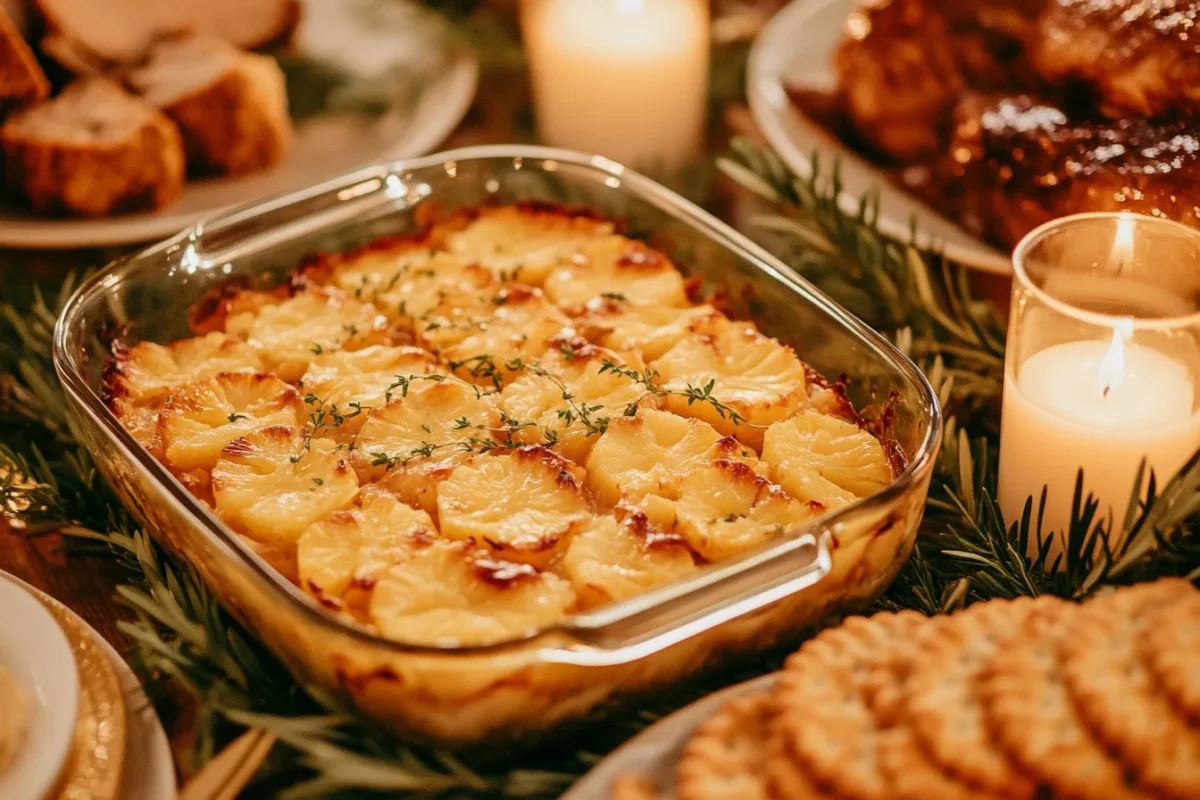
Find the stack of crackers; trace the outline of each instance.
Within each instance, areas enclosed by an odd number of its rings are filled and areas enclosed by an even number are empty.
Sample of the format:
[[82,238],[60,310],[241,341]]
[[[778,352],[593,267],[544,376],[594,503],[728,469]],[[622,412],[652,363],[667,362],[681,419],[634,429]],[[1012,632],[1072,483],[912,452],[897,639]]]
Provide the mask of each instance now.
[[[678,800],[752,800],[1004,798],[1200,799],[1200,593],[1186,580],[1165,579],[1119,590],[1079,605],[1047,597],[984,602],[950,615],[930,619],[911,611],[853,618],[820,634],[791,656],[771,692],[736,698],[696,730],[676,767]],[[632,779],[614,784],[614,797],[655,797],[651,788]]]

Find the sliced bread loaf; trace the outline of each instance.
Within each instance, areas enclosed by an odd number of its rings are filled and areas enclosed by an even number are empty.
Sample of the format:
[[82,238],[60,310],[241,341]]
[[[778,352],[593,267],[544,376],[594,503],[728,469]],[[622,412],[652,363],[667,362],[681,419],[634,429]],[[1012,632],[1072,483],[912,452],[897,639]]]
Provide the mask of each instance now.
[[22,105],[44,99],[49,95],[49,81],[17,26],[4,9],[0,6],[0,108],[12,105]]
[[127,85],[174,121],[182,133],[190,169],[200,173],[241,174],[262,169],[278,161],[288,150],[292,137],[284,75],[273,58],[238,50],[215,36],[187,35],[163,40],[154,45],[145,64],[126,74]]
[[0,128],[0,143],[4,157],[4,178],[8,190],[23,196],[36,211],[97,217],[119,211],[164,207],[177,198],[183,185],[185,165],[182,141],[174,124],[154,107],[124,90],[115,82],[99,77],[75,81],[57,96],[15,113]]

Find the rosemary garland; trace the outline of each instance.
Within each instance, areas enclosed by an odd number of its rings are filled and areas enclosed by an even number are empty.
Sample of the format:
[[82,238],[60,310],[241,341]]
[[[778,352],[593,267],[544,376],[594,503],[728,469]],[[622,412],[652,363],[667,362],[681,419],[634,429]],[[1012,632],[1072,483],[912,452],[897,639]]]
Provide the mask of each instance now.
[[[777,667],[781,653],[731,668],[655,700],[652,708],[618,715],[591,730],[592,751],[578,752],[568,744],[499,761],[473,758],[469,764],[446,753],[404,746],[311,687],[302,686],[221,607],[193,570],[165,555],[102,483],[73,430],[50,360],[53,320],[78,281],[72,274],[49,296],[36,283],[14,288],[11,302],[0,305],[0,430],[0,506],[30,533],[57,530],[110,553],[126,567],[130,581],[118,593],[133,617],[120,625],[133,644],[129,659],[156,698],[167,685],[191,693],[197,702],[191,767],[201,764],[242,727],[253,725],[272,731],[285,746],[276,748],[259,778],[261,789],[288,799],[386,792],[462,797],[555,797],[608,749],[665,713],[708,691]],[[791,174],[773,153],[741,140],[720,169],[764,201],[765,212],[754,220],[759,236],[807,279],[890,337],[929,374],[948,411],[945,438],[926,510],[925,529],[915,553],[879,605],[935,613],[981,599],[1047,593],[1081,599],[1109,585],[1168,575],[1200,576],[1200,453],[1162,486],[1154,475],[1139,475],[1130,512],[1124,520],[1101,519],[1095,503],[1076,490],[1071,528],[1063,533],[1043,531],[1032,500],[1020,520],[1005,521],[994,501],[998,408],[1002,382],[1004,325],[991,308],[970,294],[966,269],[878,233],[876,200],[867,196],[852,215],[840,210],[837,168],[801,179]],[[306,397],[323,426],[350,413]],[[1063,561],[1047,564],[1051,535],[1065,537]],[[1025,558],[1030,541],[1037,543],[1038,558]]]

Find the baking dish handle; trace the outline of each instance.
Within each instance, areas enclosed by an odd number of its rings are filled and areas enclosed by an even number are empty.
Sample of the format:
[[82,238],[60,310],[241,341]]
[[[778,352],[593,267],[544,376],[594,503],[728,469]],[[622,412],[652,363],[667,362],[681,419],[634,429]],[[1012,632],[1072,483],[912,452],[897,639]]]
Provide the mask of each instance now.
[[692,580],[655,590],[621,603],[576,615],[565,628],[581,645],[556,651],[549,658],[560,663],[598,666],[627,663],[658,652],[718,626],[758,610],[816,584],[831,571],[831,533],[823,532],[819,537],[809,532],[777,543],[763,551],[727,565],[715,565]]

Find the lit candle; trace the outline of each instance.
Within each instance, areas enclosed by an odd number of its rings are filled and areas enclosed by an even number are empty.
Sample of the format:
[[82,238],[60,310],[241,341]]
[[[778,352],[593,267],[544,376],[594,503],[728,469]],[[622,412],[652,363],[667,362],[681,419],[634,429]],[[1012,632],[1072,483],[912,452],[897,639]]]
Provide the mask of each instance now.
[[1030,356],[1021,367],[1018,376],[1007,375],[1004,388],[998,500],[1007,521],[1019,520],[1027,498],[1034,497],[1034,514],[1044,485],[1048,491],[1042,531],[1057,531],[1056,540],[1068,529],[1077,471],[1084,469],[1084,488],[1098,499],[1100,515],[1112,514],[1118,525],[1124,516],[1140,462],[1145,457],[1161,481],[1170,478],[1200,446],[1200,414],[1194,413],[1193,379],[1185,365],[1149,347],[1124,342],[1126,334],[1114,329],[1112,339],[1072,342],[1051,346]]
[[1019,521],[1026,503],[1032,496],[1034,519],[1044,486],[1043,534],[1055,532],[1048,565],[1062,552],[1062,540],[1068,532],[1077,477],[1082,468],[1084,493],[1097,499],[1099,519],[1110,518],[1120,531],[1143,459],[1162,483],[1174,475],[1200,447],[1200,413],[1197,409],[1197,323],[1193,278],[1173,280],[1170,273],[1178,259],[1180,275],[1189,275],[1193,248],[1200,247],[1200,236],[1178,225],[1129,215],[1083,215],[1050,223],[1029,235],[1014,253],[1015,284],[1002,408],[998,501],[1007,522]]
[[539,135],[545,143],[595,153],[632,166],[675,168],[700,153],[705,125],[709,55],[708,9],[705,0],[523,0],[523,33],[530,62]]

